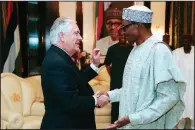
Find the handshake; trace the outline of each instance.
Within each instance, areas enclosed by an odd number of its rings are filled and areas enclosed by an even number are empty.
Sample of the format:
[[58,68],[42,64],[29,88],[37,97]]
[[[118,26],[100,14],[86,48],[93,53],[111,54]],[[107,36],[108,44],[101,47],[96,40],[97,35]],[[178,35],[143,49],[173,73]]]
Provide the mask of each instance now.
[[101,108],[108,104],[110,101],[110,99],[107,93],[101,92],[99,91],[97,92],[93,95],[97,98],[97,102],[96,106],[97,108]]
[[[109,95],[106,93],[98,91],[99,92],[97,92],[93,95],[97,98],[97,102],[96,106],[97,108],[101,108],[108,104],[110,101]],[[116,129],[124,126],[130,123],[129,117],[128,116],[124,116],[124,117],[116,121],[112,124],[111,124],[104,129],[110,130],[108,129]]]

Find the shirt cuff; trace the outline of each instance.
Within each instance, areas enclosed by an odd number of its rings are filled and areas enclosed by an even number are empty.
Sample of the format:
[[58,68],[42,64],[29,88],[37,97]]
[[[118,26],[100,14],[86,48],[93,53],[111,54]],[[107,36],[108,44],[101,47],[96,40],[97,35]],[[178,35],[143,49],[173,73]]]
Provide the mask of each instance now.
[[99,68],[97,67],[92,63],[90,65],[90,66],[97,74],[99,70]]
[[113,101],[112,98],[112,94],[113,92],[112,91],[108,91],[107,93],[109,97],[111,103]]
[[97,105],[97,97],[93,96],[95,101],[95,105]]
[[145,123],[143,122],[143,118],[140,117],[138,113],[134,113],[132,114],[131,114],[128,116],[130,121],[131,126],[132,125],[137,125]]

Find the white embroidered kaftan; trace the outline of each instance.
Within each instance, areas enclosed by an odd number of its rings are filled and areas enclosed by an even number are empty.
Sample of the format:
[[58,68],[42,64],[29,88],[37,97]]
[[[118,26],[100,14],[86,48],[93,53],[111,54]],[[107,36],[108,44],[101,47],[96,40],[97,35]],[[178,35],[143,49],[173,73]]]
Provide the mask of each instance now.
[[119,113],[119,119],[128,115],[131,123],[123,127],[122,129],[170,129],[174,128],[181,116],[184,110],[183,95],[185,91],[185,81],[175,61],[171,52],[167,46],[161,43],[153,36],[152,36],[139,46],[135,46],[131,52],[127,60],[123,76],[123,84],[121,89],[117,89],[108,92],[111,102],[120,102]]

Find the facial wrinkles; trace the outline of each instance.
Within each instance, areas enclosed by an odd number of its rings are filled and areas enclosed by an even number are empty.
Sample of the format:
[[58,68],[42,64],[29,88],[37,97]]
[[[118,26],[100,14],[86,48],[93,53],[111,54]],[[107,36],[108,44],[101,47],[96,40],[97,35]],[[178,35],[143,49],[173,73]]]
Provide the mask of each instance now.
[[79,38],[79,32],[78,34],[79,30],[78,27],[75,25],[73,25],[72,34],[71,36],[73,41],[73,44],[77,44],[76,43]]
[[71,36],[73,41],[73,45],[75,45],[77,41],[78,37],[77,39],[77,35],[76,37],[74,33],[72,36]]

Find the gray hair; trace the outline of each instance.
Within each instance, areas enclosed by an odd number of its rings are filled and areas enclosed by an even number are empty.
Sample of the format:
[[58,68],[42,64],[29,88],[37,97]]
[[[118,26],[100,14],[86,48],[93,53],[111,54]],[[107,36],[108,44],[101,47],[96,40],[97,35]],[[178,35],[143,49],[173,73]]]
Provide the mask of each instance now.
[[66,34],[70,34],[72,30],[72,26],[71,23],[73,22],[77,22],[69,18],[65,17],[60,17],[56,19],[53,24],[50,30],[50,40],[51,44],[57,44],[55,43],[59,42],[59,38],[58,34],[61,32],[65,33]]

